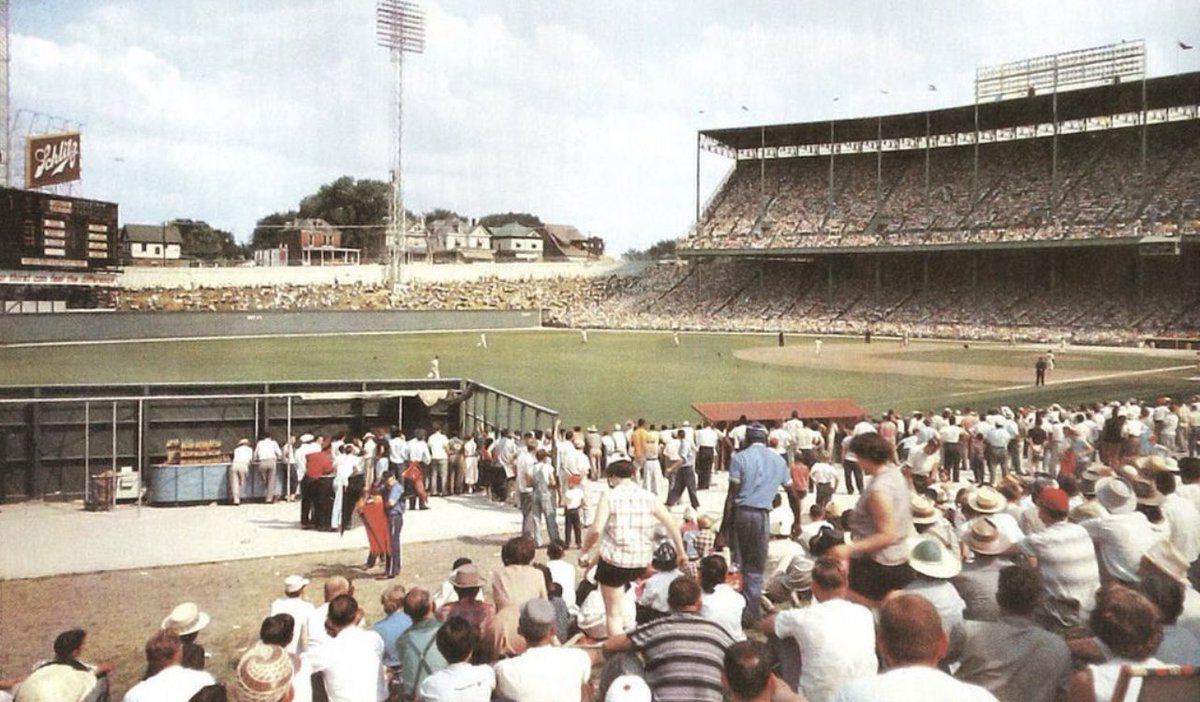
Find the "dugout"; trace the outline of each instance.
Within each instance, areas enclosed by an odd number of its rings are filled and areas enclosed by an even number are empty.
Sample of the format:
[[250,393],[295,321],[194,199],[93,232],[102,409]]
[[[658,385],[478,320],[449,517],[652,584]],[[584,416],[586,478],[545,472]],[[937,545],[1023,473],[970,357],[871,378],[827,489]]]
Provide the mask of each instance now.
[[[108,470],[120,474],[124,468],[142,476],[148,467],[168,461],[168,442],[174,440],[212,445],[214,456],[225,460],[241,438],[253,439],[267,431],[282,443],[289,435],[350,433],[360,435],[375,427],[399,426],[407,432],[439,422],[450,432],[460,433],[478,427],[522,430],[552,426],[559,413],[480,382],[462,378],[425,378],[419,379],[212,383],[174,383],[131,385],[67,385],[0,388],[0,503],[12,496],[27,499],[68,499],[89,496],[89,476]],[[138,498],[135,481],[132,494],[118,490],[117,498]]]

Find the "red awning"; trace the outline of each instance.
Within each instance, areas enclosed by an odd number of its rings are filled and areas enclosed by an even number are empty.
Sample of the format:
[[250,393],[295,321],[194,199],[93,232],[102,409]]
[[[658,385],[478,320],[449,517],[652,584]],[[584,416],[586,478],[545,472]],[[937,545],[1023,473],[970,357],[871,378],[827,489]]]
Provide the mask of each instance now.
[[802,419],[814,418],[824,420],[845,420],[856,419],[869,414],[867,410],[851,400],[845,399],[821,399],[819,400],[797,400],[693,403],[691,407],[706,420],[715,422],[722,421],[731,422],[744,415],[750,420],[763,421],[767,420],[776,421],[790,417],[793,411],[797,412]]

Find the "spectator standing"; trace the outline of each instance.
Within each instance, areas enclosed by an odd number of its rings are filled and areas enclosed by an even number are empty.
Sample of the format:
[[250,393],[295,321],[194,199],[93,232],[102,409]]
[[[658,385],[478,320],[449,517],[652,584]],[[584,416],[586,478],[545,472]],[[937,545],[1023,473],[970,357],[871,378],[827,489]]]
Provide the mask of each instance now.
[[401,536],[404,514],[406,509],[405,505],[403,487],[395,473],[390,471],[385,479],[384,498],[384,511],[387,518],[388,530],[388,545],[389,549],[385,571],[383,578],[395,578],[399,573],[402,565]]
[[585,538],[579,562],[585,569],[592,561],[591,550],[599,543],[595,580],[599,584],[604,603],[609,636],[623,632],[625,627],[621,602],[627,585],[640,577],[653,559],[653,535],[656,520],[666,529],[682,565],[686,562],[686,554],[680,534],[669,512],[656,496],[633,482],[634,463],[622,460],[610,464],[606,471],[610,490],[602,495],[596,511],[596,516]]
[[908,564],[908,549],[903,540],[912,530],[911,502],[907,482],[894,461],[892,446],[876,432],[870,432],[854,436],[849,445],[864,470],[871,478],[870,484],[860,497],[849,518],[852,542],[832,548],[829,554],[849,561],[849,588],[869,600],[881,600],[891,591],[901,589],[913,579],[913,573]]
[[744,595],[747,602],[743,623],[752,627],[758,620],[770,532],[768,516],[780,488],[790,486],[791,480],[786,462],[779,454],[766,447],[767,432],[761,424],[753,424],[746,432],[747,446],[735,455],[730,464],[729,481],[735,509],[734,539],[740,559]]
[[265,487],[265,498],[267,503],[274,503],[277,497],[277,481],[276,476],[279,461],[283,458],[283,450],[267,431],[260,435],[259,440],[253,449],[253,457]]
[[250,467],[254,459],[254,451],[248,438],[241,438],[233,452],[229,472],[230,497],[234,505],[240,505],[241,497],[249,473]]
[[439,496],[444,496],[452,492],[449,477],[449,440],[443,432],[440,423],[435,423],[427,442],[430,459],[431,482],[426,486],[429,493]]
[[720,432],[714,428],[712,422],[706,420],[703,425],[695,434],[695,441],[697,445],[696,473],[697,475],[698,489],[703,490],[710,488],[711,477],[721,437]]

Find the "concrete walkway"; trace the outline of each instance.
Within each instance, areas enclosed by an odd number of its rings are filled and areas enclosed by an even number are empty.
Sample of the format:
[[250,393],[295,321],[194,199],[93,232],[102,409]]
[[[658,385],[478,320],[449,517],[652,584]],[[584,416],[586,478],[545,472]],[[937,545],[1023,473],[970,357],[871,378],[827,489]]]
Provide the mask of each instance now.
[[[178,507],[153,507],[122,504],[108,512],[88,512],[78,502],[30,502],[3,506],[0,511],[0,579],[34,578],[56,575],[132,569],[366,548],[366,533],[357,517],[345,534],[306,531],[299,528],[299,503],[245,503],[239,507],[218,504]],[[405,546],[458,538],[500,539],[520,532],[520,513],[515,509],[492,503],[482,494],[430,499],[431,510],[406,513],[403,535]],[[701,511],[720,515],[727,487],[727,475],[715,474],[713,489],[700,492]],[[672,511],[682,513],[682,505]]]

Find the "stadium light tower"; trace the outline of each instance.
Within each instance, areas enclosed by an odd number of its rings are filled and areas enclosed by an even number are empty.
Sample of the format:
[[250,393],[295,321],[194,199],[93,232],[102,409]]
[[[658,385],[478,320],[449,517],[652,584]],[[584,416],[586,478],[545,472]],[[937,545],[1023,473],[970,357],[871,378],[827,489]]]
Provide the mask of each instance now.
[[7,186],[11,183],[11,162],[10,137],[11,127],[9,117],[10,106],[9,77],[11,36],[10,29],[10,14],[11,0],[0,0],[0,124],[3,128],[3,134],[0,142],[0,185]]
[[394,68],[393,103],[392,110],[394,121],[394,144],[391,174],[391,200],[389,204],[389,219],[386,238],[389,259],[388,266],[388,283],[393,288],[398,284],[401,261],[407,244],[406,237],[407,223],[403,202],[401,172],[402,163],[403,105],[403,65],[405,53],[423,53],[425,44],[425,21],[424,12],[416,3],[403,0],[377,0],[377,43],[388,49]]

